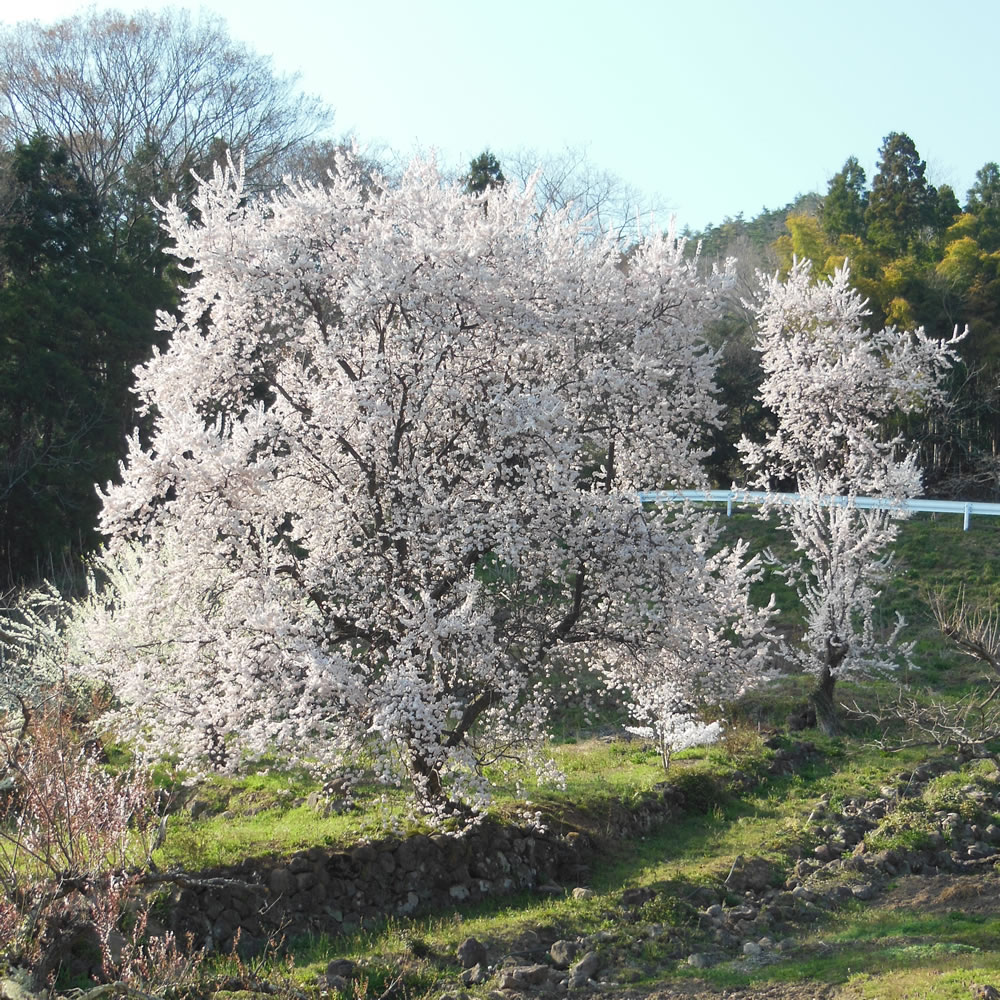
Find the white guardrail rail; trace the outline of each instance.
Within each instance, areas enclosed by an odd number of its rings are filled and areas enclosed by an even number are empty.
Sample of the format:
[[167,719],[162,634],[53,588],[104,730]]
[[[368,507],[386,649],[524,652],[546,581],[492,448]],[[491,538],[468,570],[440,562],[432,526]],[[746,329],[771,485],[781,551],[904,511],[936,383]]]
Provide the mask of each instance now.
[[[913,499],[901,501],[875,497],[864,497],[831,496],[823,498],[825,503],[841,506],[852,505],[860,509],[886,509],[896,507],[907,511],[958,514],[963,515],[963,530],[968,530],[971,516],[1000,516],[1000,503],[922,499]],[[730,490],[667,490],[641,491],[638,496],[642,502],[660,503],[689,501],[719,503],[727,503],[727,517],[732,513],[733,505],[742,503],[761,504],[767,501],[779,503],[795,504],[802,499],[800,494],[728,489]]]

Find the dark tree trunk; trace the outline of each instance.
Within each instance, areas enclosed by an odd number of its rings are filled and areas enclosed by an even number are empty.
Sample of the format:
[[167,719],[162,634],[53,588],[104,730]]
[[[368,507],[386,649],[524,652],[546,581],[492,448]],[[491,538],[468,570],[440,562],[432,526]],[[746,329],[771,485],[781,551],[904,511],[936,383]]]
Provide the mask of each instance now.
[[419,753],[414,753],[411,758],[411,771],[413,783],[418,796],[433,804],[442,804],[447,801],[443,788],[440,771],[430,763],[424,755]]
[[816,713],[817,725],[823,733],[829,737],[839,736],[840,730],[834,699],[834,692],[836,680],[836,671],[848,652],[848,648],[835,639],[827,641],[827,650],[812,698]]

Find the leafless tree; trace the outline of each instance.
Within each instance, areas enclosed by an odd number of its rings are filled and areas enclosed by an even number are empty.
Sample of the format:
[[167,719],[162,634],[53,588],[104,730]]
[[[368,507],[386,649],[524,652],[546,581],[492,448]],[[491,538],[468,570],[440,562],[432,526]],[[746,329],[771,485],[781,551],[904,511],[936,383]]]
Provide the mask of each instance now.
[[[856,716],[883,728],[883,737],[876,742],[885,749],[898,749],[905,746],[926,745],[956,748],[984,753],[986,745],[1000,738],[1000,606],[991,602],[970,602],[963,586],[954,599],[938,589],[925,597],[939,630],[963,652],[987,667],[982,684],[960,698],[950,702],[936,696],[919,698],[901,686],[892,699],[886,702],[876,699],[874,706],[861,707],[856,702],[848,707]],[[1000,755],[993,753],[990,757],[1000,771]]]
[[194,20],[185,10],[143,11],[131,15],[93,8],[48,26],[32,20],[0,29],[0,140],[26,141],[39,131],[66,145],[75,163],[102,199],[136,168],[155,181],[153,193],[161,196],[183,186],[190,170],[203,165],[226,147],[247,151],[247,179],[265,186],[275,180],[272,169],[288,152],[320,132],[331,120],[331,112],[319,99],[298,93],[294,76],[277,75],[269,61],[231,38],[222,19],[204,11]]
[[[635,241],[640,213],[647,218],[656,207],[645,203],[641,193],[616,175],[597,166],[589,160],[585,148],[567,147],[560,154],[544,155],[532,150],[520,150],[502,154],[499,158],[508,179],[524,184],[537,173],[536,192],[540,210],[560,210],[570,205],[576,217],[590,216],[597,232],[613,232],[624,245]],[[661,228],[665,228],[667,219],[663,219]]]
[[1000,606],[993,603],[974,603],[967,599],[964,586],[953,601],[940,591],[933,592],[927,600],[941,633],[955,643],[962,652],[986,665],[993,675],[993,681],[999,686],[993,695],[1000,694]]

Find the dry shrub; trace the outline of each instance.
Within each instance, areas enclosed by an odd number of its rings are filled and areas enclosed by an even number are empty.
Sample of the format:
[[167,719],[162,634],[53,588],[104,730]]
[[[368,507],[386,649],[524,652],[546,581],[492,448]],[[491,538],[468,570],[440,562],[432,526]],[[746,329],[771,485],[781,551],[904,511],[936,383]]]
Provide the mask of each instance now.
[[101,745],[81,731],[66,703],[54,700],[31,707],[21,698],[21,714],[9,716],[0,725],[0,784],[0,954],[30,967],[40,982],[60,974],[163,984],[164,977],[193,973],[201,956],[184,954],[171,936],[146,939],[147,904],[138,892],[161,828],[148,774],[139,767],[113,774],[104,764]]

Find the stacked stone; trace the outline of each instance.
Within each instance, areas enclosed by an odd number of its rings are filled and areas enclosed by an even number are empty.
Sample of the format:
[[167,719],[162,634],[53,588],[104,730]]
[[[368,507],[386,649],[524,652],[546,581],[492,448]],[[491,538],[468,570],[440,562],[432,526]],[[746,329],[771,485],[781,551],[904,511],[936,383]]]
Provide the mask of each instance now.
[[[277,863],[255,860],[234,867],[201,872],[197,879],[222,879],[234,885],[186,888],[173,895],[170,927],[183,941],[190,932],[196,945],[228,952],[237,938],[241,948],[250,954],[271,936],[317,931],[335,934],[352,931],[392,914],[402,916],[529,888],[544,890],[554,882],[571,885],[584,881],[595,850],[591,838],[576,831],[541,831],[531,828],[484,823],[464,834],[437,833],[361,844],[346,852],[312,847]],[[634,837],[660,827],[684,812],[685,793],[667,780],[619,812],[607,830],[613,839]],[[772,770],[779,774],[812,754],[812,744],[802,743],[776,754]],[[730,792],[754,785],[757,780],[750,775],[734,777]]]

